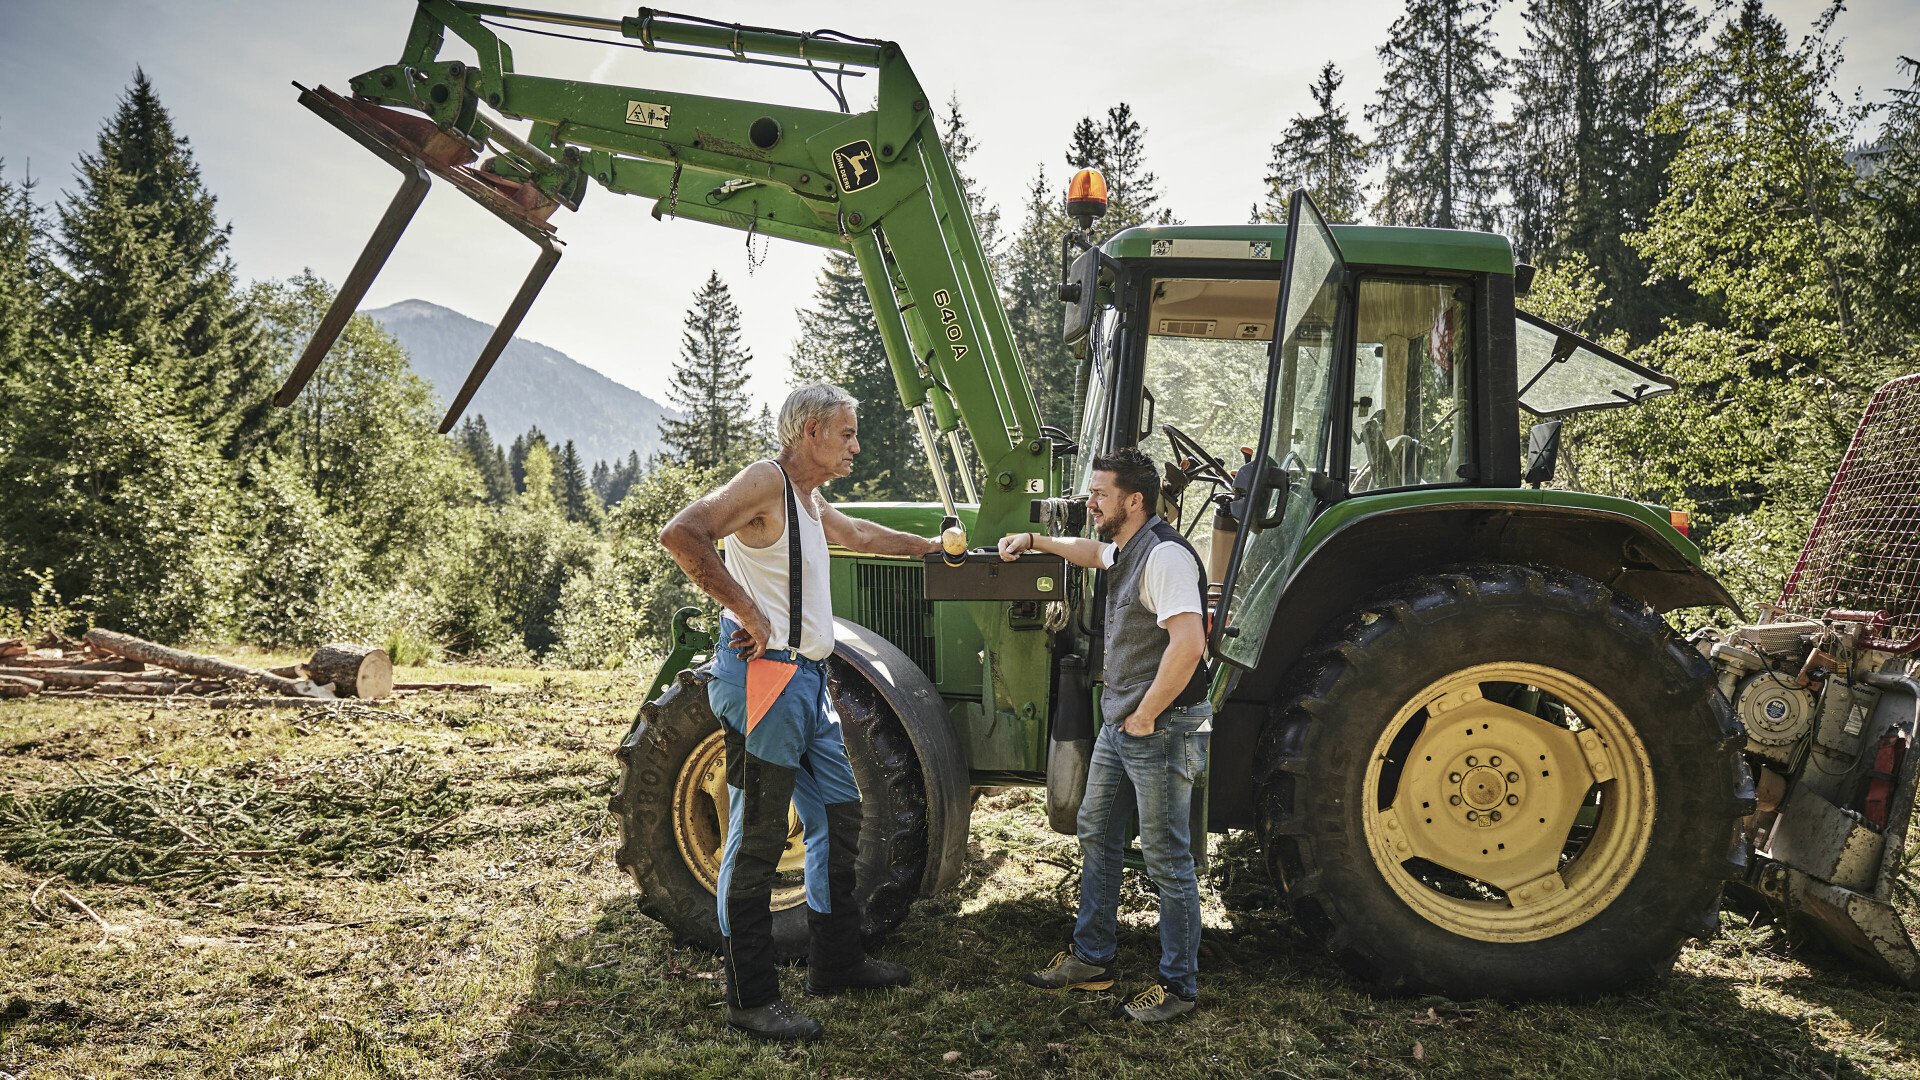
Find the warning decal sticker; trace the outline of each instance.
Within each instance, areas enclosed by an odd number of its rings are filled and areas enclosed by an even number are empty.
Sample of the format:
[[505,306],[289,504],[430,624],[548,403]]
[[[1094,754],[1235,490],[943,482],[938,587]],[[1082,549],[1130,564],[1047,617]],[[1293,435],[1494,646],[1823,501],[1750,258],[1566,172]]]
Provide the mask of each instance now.
[[833,150],[832,159],[840,186],[844,192],[853,193],[878,182],[878,166],[871,144],[862,139]]
[[625,122],[634,125],[663,129],[670,128],[671,106],[632,100],[628,100],[626,109]]

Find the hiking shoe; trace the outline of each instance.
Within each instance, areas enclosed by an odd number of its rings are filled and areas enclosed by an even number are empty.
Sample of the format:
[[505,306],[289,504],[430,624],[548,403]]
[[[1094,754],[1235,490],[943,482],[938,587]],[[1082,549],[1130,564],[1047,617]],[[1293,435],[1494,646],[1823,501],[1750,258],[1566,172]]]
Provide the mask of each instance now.
[[1164,984],[1156,983],[1135,995],[1129,1000],[1116,1008],[1116,1018],[1129,1019],[1150,1023],[1162,1022],[1193,1010],[1197,1004],[1197,998],[1185,998]]
[[768,1004],[753,1008],[727,1007],[726,1025],[761,1039],[772,1041],[797,1041],[814,1039],[821,1036],[824,1030],[822,1024],[801,1012],[786,1000],[778,998]]
[[1114,982],[1108,966],[1099,966],[1083,962],[1069,950],[1063,950],[1055,955],[1045,969],[1026,974],[1023,979],[1026,984],[1048,991],[1067,989],[1102,990],[1110,988]]
[[911,976],[904,966],[870,957],[863,957],[857,964],[829,972],[815,973],[811,968],[803,991],[810,996],[831,996],[850,989],[878,989],[909,985]]

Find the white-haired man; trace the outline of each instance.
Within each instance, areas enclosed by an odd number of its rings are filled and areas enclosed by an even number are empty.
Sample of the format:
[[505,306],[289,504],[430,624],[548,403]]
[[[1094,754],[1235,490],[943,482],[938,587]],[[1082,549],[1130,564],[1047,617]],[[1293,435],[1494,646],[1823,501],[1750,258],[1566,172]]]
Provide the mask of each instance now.
[[[727,1023],[764,1039],[817,1038],[823,1027],[781,998],[775,973],[770,904],[772,881],[787,837],[790,800],[803,822],[810,945],[807,993],[816,995],[907,984],[905,968],[864,955],[854,891],[861,817],[859,791],[848,761],[839,724],[827,701],[825,662],[834,648],[827,543],[862,552],[914,556],[938,551],[938,542],[843,515],[819,494],[822,483],[849,475],[858,452],[856,400],[837,386],[816,383],[793,391],[779,411],[779,457],[750,464],[719,489],[686,506],[661,532],[661,541],[694,583],[725,608],[708,698],[724,729],[730,811],[717,892],[727,983]],[[714,550],[726,538],[724,561]]]

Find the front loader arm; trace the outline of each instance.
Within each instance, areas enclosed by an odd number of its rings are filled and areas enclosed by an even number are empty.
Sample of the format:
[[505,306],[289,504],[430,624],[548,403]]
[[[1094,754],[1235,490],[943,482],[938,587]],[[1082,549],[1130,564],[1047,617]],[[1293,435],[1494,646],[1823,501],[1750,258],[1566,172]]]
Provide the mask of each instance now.
[[[614,193],[652,198],[655,216],[682,217],[855,254],[870,296],[902,403],[916,420],[943,503],[953,512],[935,433],[953,436],[963,421],[989,477],[975,528],[990,536],[1023,527],[1030,497],[1055,494],[1050,443],[1041,433],[1038,410],[956,173],[936,135],[927,98],[896,44],[720,24],[645,10],[624,19],[597,19],[450,0],[422,0],[400,61],[352,78],[353,102],[340,99],[347,121],[415,127],[403,133],[432,171],[482,202],[491,186],[528,211],[525,223],[489,206],[542,245],[545,271],[559,255],[544,217],[558,206],[576,207],[588,180]],[[490,29],[501,20],[529,21],[617,34],[643,48],[809,69],[821,74],[878,74],[875,108],[849,113],[519,74],[509,47]],[[357,269],[336,300],[342,326],[373,279]],[[442,427],[449,429],[497,351],[490,346]],[[369,249],[374,273],[399,233],[385,220]],[[440,59],[448,30],[472,48],[478,63]],[[546,275],[538,263],[509,316],[522,315]],[[474,169],[446,162],[491,147],[500,153]],[[280,399],[288,404],[311,369],[305,357]],[[507,130],[502,117],[532,122],[524,141]],[[332,342],[322,331],[308,351],[314,364]],[[519,318],[511,317],[496,334],[502,347]],[[960,460],[961,474],[971,495],[973,480]]]

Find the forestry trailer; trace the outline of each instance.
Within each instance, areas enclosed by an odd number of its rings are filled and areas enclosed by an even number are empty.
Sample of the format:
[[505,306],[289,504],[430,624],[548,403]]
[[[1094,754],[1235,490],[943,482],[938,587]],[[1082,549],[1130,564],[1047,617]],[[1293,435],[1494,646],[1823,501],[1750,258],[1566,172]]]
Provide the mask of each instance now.
[[[402,172],[403,184],[277,401],[290,404],[361,299],[436,175],[532,240],[539,257],[448,412],[443,431],[459,416],[561,255],[551,213],[577,207],[591,185],[652,200],[654,217],[689,219],[852,254],[864,278],[896,387],[924,449],[938,504],[841,504],[847,513],[943,539],[946,553],[921,560],[832,553],[838,643],[829,681],[865,804],[858,891],[875,937],[961,875],[973,788],[1044,787],[1051,827],[1071,834],[1099,709],[1101,581],[1048,555],[1001,563],[990,545],[1012,531],[1082,532],[1091,457],[1133,443],[1168,463],[1160,513],[1189,536],[1209,566],[1214,739],[1194,834],[1252,829],[1299,922],[1368,985],[1465,997],[1594,994],[1666,972],[1685,939],[1714,934],[1724,882],[1752,878],[1762,892],[1872,939],[1911,984],[1916,966],[1897,919],[1862,930],[1898,855],[1912,797],[1914,682],[1869,667],[1912,643],[1913,624],[1789,603],[1800,622],[1741,627],[1705,656],[1660,618],[1674,607],[1734,604],[1666,508],[1539,486],[1553,474],[1559,418],[1586,409],[1631,406],[1676,384],[1513,305],[1532,276],[1499,235],[1325,224],[1304,192],[1293,193],[1287,225],[1133,227],[1097,243],[1088,235],[1106,200],[1098,174],[1077,175],[1065,208],[1078,224],[1062,245],[1064,333],[1079,355],[1073,430],[1044,425],[956,173],[937,136],[930,100],[894,42],[728,24],[643,8],[625,19],[592,18],[456,0],[422,0],[399,60],[350,79],[350,94],[300,87],[300,102]],[[718,946],[714,890],[727,811],[722,741],[704,691],[712,634],[681,612],[662,674],[619,749],[619,851],[646,912],[686,939]],[[517,73],[502,28],[804,71],[829,89],[834,107],[814,109]],[[774,896],[777,941],[790,957],[805,949],[802,847],[796,818]],[[844,83],[872,77],[874,107],[850,112]],[[1746,753],[1767,763],[1759,817]]]

